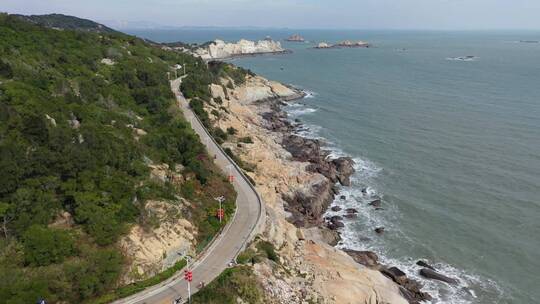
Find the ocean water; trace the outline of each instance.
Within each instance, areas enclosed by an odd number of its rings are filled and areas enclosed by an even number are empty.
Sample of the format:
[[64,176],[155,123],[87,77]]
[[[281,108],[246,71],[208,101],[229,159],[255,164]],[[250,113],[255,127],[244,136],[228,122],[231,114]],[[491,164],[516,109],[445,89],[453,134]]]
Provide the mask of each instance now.
[[[358,162],[352,187],[342,188],[346,200],[337,199],[333,204],[360,209],[359,218],[347,221],[340,247],[376,251],[385,263],[398,266],[410,276],[420,280],[434,297],[433,303],[540,303],[540,43],[519,43],[519,40],[540,40],[540,32],[432,32],[410,31],[311,31],[299,31],[307,40],[335,42],[345,39],[370,41],[375,48],[315,50],[312,43],[282,43],[294,53],[286,55],[272,55],[235,59],[234,63],[267,77],[297,86],[310,92],[309,97],[287,107],[290,117],[302,120],[308,128],[303,135],[323,138],[334,155],[350,155]],[[175,41],[202,42],[218,38],[227,40],[264,38],[267,34],[278,40],[296,32],[288,30],[212,30],[131,31],[132,33],[159,41]],[[461,280],[458,286],[421,279],[414,263],[420,259],[426,260],[443,273]],[[366,203],[378,197],[382,198],[384,210],[375,210]],[[386,227],[383,236],[372,232],[375,227]],[[461,56],[476,56],[471,61],[455,60]]]

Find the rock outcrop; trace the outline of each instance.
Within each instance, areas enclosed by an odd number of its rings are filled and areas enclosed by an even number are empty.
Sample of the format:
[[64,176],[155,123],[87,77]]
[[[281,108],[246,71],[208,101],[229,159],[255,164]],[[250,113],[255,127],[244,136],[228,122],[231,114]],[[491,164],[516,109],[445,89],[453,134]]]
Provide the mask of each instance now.
[[280,42],[269,39],[260,40],[256,42],[243,39],[235,43],[228,43],[222,40],[216,40],[203,47],[199,48],[194,51],[195,55],[200,57],[205,60],[225,59],[240,56],[273,53],[283,53],[288,52],[281,46]]
[[181,258],[181,254],[193,254],[194,250],[196,233],[197,229],[188,221],[181,217],[184,208],[189,202],[182,200],[178,202],[150,201],[146,203],[145,210],[148,218],[153,218],[159,225],[149,230],[144,228],[140,225],[136,225],[131,228],[128,234],[121,239],[119,243],[126,256],[131,259],[129,268],[121,283],[126,284],[152,276],[172,266]]

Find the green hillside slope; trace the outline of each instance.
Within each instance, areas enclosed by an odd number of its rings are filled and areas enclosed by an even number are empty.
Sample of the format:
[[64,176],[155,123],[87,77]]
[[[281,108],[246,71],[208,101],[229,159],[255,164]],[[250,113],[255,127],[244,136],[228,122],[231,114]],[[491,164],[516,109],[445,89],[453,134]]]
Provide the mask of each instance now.
[[[150,199],[175,201],[182,196],[195,203],[184,216],[198,227],[198,244],[206,243],[219,229],[219,222],[214,218],[215,208],[214,195],[225,195],[229,201],[234,201],[234,190],[213,165],[204,148],[177,108],[166,76],[175,63],[185,64],[187,72],[203,80],[192,82],[191,87],[204,87],[211,75],[203,62],[191,56],[163,50],[134,37],[115,32],[101,33],[48,29],[6,14],[0,14],[0,303],[34,303],[42,296],[50,302],[78,303],[101,295],[116,287],[129,259],[118,249],[117,242],[135,223],[150,229],[157,224],[144,212],[145,202]],[[180,173],[188,180],[179,188],[169,183],[160,183],[150,178],[148,165],[164,163],[171,168],[183,168]]]

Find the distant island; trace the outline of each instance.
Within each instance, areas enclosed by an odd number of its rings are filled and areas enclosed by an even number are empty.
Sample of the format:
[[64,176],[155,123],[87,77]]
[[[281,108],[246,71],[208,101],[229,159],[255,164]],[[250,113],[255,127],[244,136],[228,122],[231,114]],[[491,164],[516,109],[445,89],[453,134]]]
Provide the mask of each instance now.
[[372,46],[368,43],[364,41],[356,41],[356,42],[348,40],[346,40],[335,44],[330,44],[325,42],[321,42],[316,46],[313,48],[318,49],[341,48],[368,48]]
[[286,41],[293,42],[303,42],[306,40],[303,37],[297,34],[295,34],[291,36],[286,39]]
[[241,56],[245,56],[261,54],[284,53],[290,52],[283,48],[280,43],[269,38],[257,41],[251,41],[242,39],[235,43],[229,43],[222,40],[217,40],[204,44],[193,50],[193,54],[205,60],[224,59]]

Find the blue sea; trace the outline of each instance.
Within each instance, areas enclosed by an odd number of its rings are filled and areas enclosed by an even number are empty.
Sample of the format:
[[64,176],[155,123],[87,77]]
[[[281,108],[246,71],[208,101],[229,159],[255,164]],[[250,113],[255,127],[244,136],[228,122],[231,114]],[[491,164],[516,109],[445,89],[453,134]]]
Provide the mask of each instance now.
[[[540,44],[523,42],[540,40],[540,32],[514,31],[443,32],[435,31],[371,31],[182,29],[175,30],[130,31],[131,33],[158,41],[204,42],[218,38],[230,41],[242,38],[261,39],[268,35],[277,40],[299,32],[309,43],[281,43],[294,53],[234,59],[234,63],[269,78],[297,86],[311,93],[306,98],[286,108],[292,118],[299,118],[308,128],[304,135],[323,139],[334,155],[350,155],[358,162],[353,187],[341,189],[347,200],[336,200],[335,204],[360,209],[360,217],[347,221],[339,247],[376,251],[385,263],[396,266],[424,284],[424,289],[434,296],[433,303],[540,303]],[[414,262],[421,259],[428,261],[443,273],[461,280],[458,286],[422,279]],[[313,50],[314,44],[323,41],[333,43],[344,39],[369,41],[374,48]],[[384,210],[376,210],[366,204],[377,197],[382,197]],[[372,232],[375,227],[386,227],[383,236]],[[455,59],[464,56],[475,56],[468,60]]]

